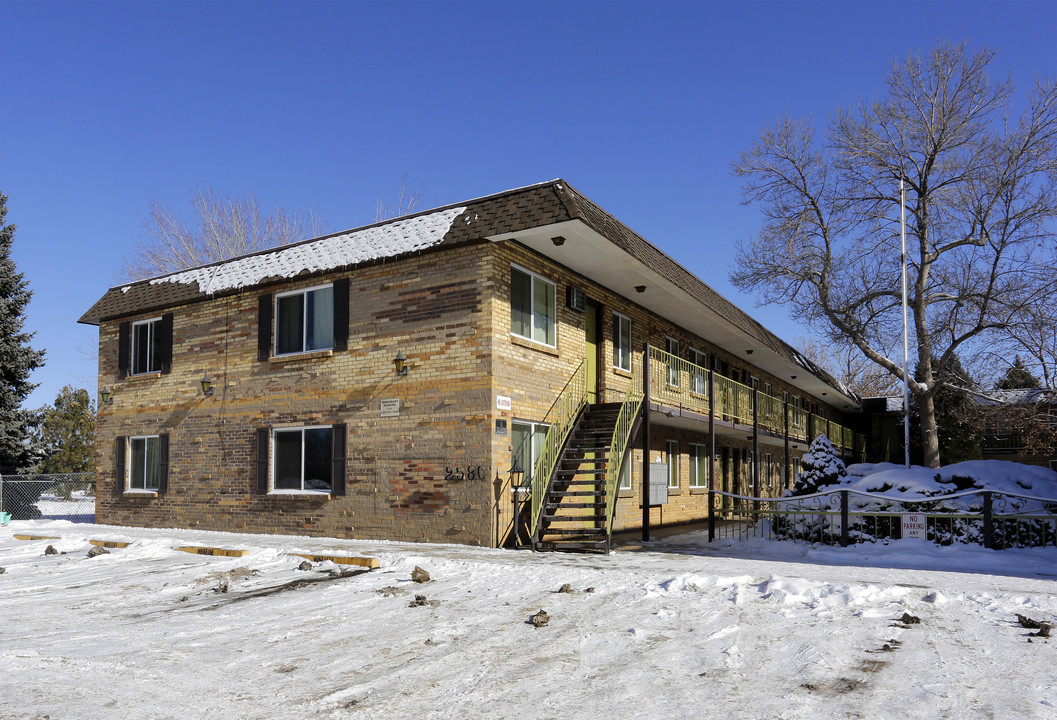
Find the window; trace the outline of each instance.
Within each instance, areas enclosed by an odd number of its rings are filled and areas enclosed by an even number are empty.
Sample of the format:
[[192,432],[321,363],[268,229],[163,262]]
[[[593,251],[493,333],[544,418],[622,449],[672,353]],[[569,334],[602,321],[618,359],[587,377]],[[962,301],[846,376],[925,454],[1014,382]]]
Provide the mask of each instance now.
[[691,444],[690,445],[690,488],[708,488],[708,465],[709,455],[707,446],[700,444]]
[[157,348],[157,342],[162,318],[155,318],[149,320],[138,322],[132,324],[132,345],[131,370],[132,374],[138,374],[160,372],[160,366]]
[[511,425],[511,434],[513,446],[513,453],[518,459],[520,465],[524,471],[523,484],[530,485],[533,477],[534,467],[542,450],[549,426],[542,423],[538,423],[514,421]]
[[799,482],[801,473],[801,458],[792,458],[792,471],[793,480],[794,484]]
[[293,292],[278,294],[275,299],[275,355],[300,353],[334,348],[334,290],[332,284]]
[[[675,387],[679,387],[679,370],[675,363],[669,362],[668,369],[668,385]],[[679,357],[679,341],[671,337],[666,337],[666,352],[672,356]]]
[[554,284],[539,276],[516,267],[511,267],[511,334],[551,346],[556,346],[556,293]]
[[627,458],[619,479],[619,490],[632,490],[632,471],[633,455],[629,449],[627,452]]
[[123,378],[127,376],[169,372],[171,366],[173,314],[166,314],[162,316],[134,322],[122,322],[119,327],[119,350],[118,363],[119,375]]
[[631,319],[614,311],[613,316],[613,367],[630,372],[632,368],[631,353]]
[[760,388],[760,379],[754,376],[750,376],[750,385],[753,392],[750,393],[750,407],[754,412],[756,409],[756,395]]
[[159,436],[129,437],[129,481],[128,486],[130,490],[136,490],[159,491],[160,469]]
[[165,434],[126,437],[120,436],[116,438],[116,492],[163,493],[167,491],[168,477],[169,436]]
[[690,347],[689,354],[689,359],[696,367],[692,368],[691,388],[693,392],[702,395],[707,394],[706,374],[707,362],[707,354]]
[[274,431],[273,476],[272,489],[276,491],[330,492],[332,485],[333,431],[329,425],[288,429],[278,429]]
[[676,490],[679,486],[679,443],[675,440],[668,440],[665,442],[666,452],[666,460],[668,467],[668,487]]
[[767,452],[764,456],[764,463],[763,467],[764,479],[767,487],[769,488],[773,487],[773,475],[772,477],[773,467],[772,454]]

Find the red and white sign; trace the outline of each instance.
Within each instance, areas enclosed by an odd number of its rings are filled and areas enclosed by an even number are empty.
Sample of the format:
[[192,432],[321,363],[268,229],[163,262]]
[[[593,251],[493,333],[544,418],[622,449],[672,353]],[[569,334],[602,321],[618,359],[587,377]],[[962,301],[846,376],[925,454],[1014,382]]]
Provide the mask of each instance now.
[[496,406],[498,410],[511,410],[512,406],[511,398],[507,396],[497,396],[496,401]]
[[925,513],[901,513],[902,539],[919,539],[923,540],[927,539],[927,521]]

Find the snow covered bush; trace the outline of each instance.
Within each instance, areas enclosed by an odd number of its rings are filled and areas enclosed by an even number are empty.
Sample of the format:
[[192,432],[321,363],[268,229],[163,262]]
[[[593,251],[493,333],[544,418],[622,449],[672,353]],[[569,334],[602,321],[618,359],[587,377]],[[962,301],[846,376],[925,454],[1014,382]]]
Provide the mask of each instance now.
[[[1032,547],[1057,544],[1057,472],[1041,467],[995,460],[967,461],[935,470],[918,466],[906,467],[889,463],[840,466],[848,475],[839,475],[833,463],[812,451],[812,465],[831,470],[814,475],[780,500],[772,524],[775,537],[833,544],[841,541],[840,490],[848,491],[849,518],[848,537],[853,542],[887,542],[901,537],[900,513],[927,513],[928,517],[927,539],[941,545],[984,542],[983,512],[986,492],[993,493],[991,548]],[[813,495],[807,488],[816,488],[821,495]]]
[[841,482],[842,478],[847,476],[846,466],[837,453],[833,445],[825,435],[819,435],[812,442],[807,453],[801,458],[801,472],[792,491],[792,495],[803,495],[815,493]]

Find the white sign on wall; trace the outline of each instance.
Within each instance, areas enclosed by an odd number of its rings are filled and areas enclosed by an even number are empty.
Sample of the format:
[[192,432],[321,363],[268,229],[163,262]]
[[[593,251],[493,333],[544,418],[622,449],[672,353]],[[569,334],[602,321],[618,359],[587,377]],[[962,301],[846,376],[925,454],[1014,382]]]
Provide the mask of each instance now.
[[506,410],[508,411],[512,409],[512,402],[510,397],[506,396],[497,396],[496,401],[496,406],[498,410]]
[[400,415],[400,398],[394,399],[382,399],[380,406],[380,417],[395,417]]
[[925,513],[903,513],[901,516],[902,539],[919,539],[923,540],[927,539],[927,521]]

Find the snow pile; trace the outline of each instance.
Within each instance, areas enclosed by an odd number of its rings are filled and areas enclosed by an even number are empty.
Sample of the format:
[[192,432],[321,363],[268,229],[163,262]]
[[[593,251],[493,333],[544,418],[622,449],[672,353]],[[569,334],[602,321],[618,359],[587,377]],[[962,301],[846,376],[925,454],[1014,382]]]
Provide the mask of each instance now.
[[243,257],[215,265],[197,268],[151,280],[151,284],[169,283],[197,283],[200,292],[210,293],[253,286],[268,278],[292,278],[303,272],[318,272],[423,250],[441,242],[457,217],[465,211],[466,207],[456,207],[286,247],[271,252]]

